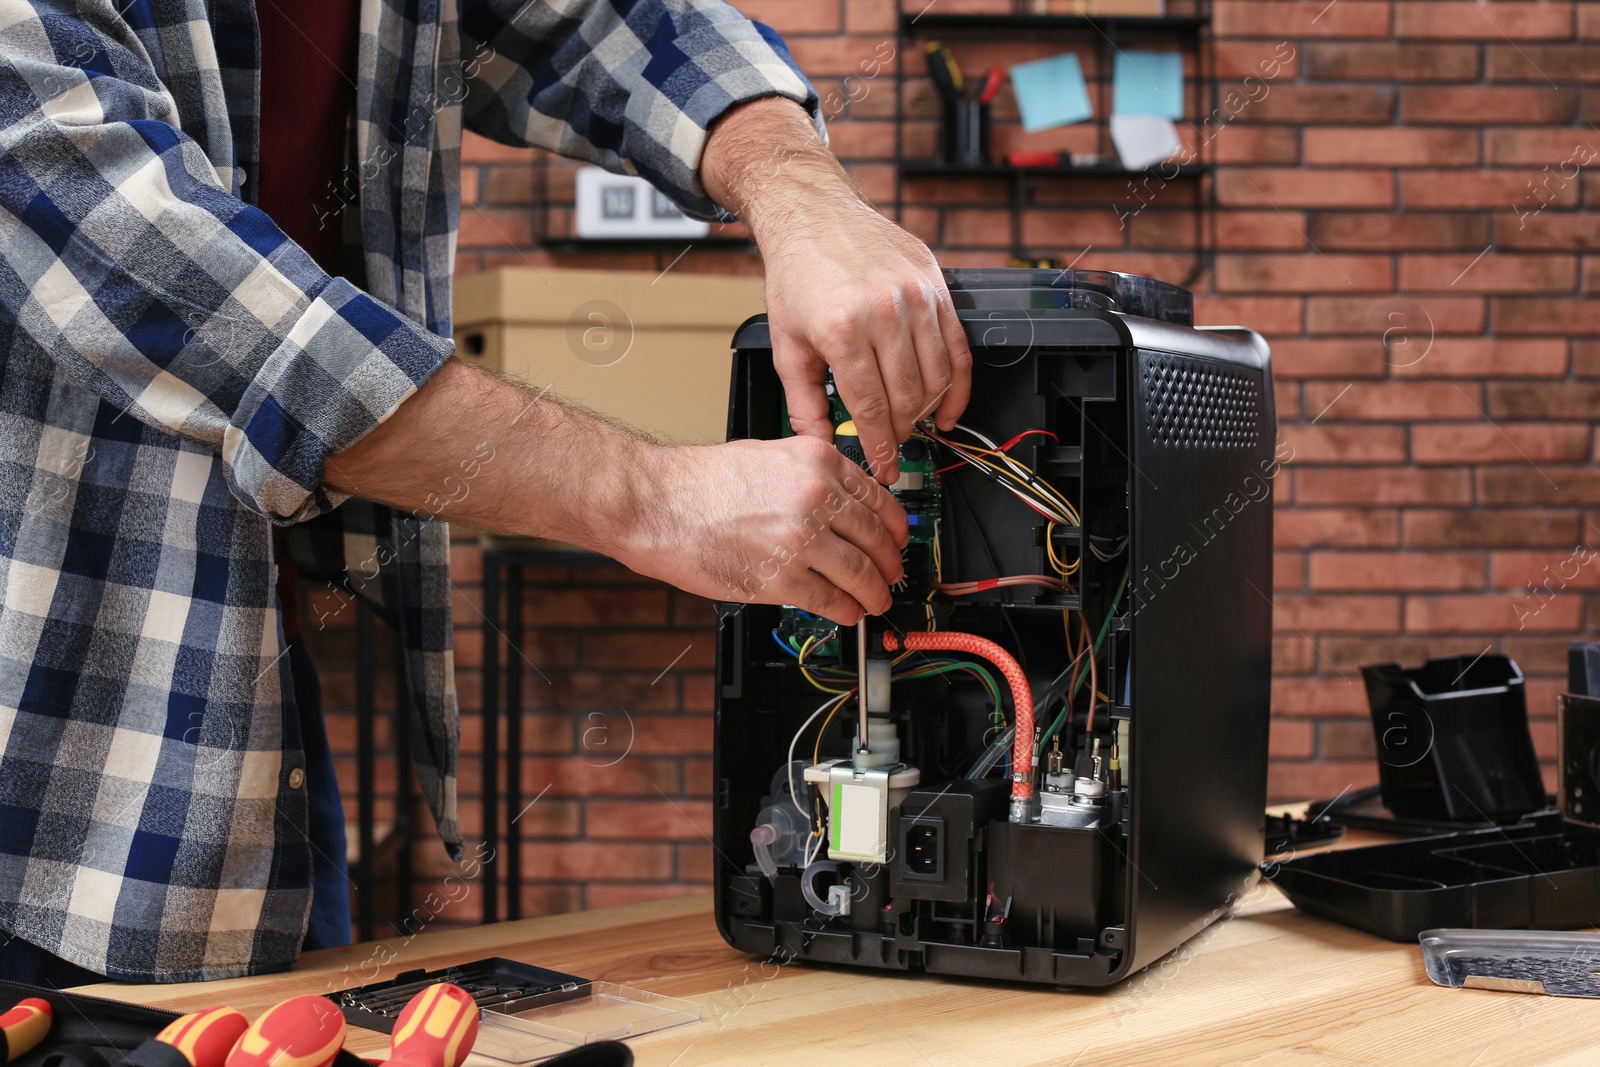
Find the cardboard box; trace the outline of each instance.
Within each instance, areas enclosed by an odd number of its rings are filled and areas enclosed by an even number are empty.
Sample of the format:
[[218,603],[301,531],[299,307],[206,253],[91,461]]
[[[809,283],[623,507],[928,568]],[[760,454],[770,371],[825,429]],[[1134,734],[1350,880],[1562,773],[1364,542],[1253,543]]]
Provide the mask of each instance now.
[[1120,16],[1160,17],[1165,13],[1164,0],[1052,0],[1051,13],[1101,17]]
[[456,279],[454,309],[457,356],[567,398],[674,442],[715,443],[726,438],[732,335],[742,321],[765,310],[763,283],[757,278],[632,271],[547,269],[503,268]]

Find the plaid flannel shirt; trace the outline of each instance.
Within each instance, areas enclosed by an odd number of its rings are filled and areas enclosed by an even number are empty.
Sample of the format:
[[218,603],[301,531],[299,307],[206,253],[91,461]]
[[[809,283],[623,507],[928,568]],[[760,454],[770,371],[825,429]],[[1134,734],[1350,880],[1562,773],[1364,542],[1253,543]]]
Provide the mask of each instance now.
[[352,163],[328,210],[343,209],[353,251],[346,278],[328,277],[251,203],[257,151],[258,53],[253,0],[0,0],[0,658],[0,931],[116,979],[180,981],[285,969],[297,956],[311,902],[303,766],[276,594],[271,523],[294,524],[290,551],[309,573],[345,586],[375,605],[403,636],[419,780],[446,844],[459,856],[455,779],[458,722],[452,669],[447,529],[440,522],[343,497],[323,485],[325,462],[383,421],[448,358],[462,127],[508,143],[543,147],[649,178],[695,216],[720,216],[696,176],[709,125],[735,103],[783,95],[818,113],[816,97],[777,37],[719,0],[363,0]]

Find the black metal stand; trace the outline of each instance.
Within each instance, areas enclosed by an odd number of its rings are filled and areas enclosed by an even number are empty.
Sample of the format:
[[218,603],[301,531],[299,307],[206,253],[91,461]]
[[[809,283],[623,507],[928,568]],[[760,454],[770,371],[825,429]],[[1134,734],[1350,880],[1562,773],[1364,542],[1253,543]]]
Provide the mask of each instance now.
[[[522,918],[522,830],[520,824],[525,808],[521,766],[524,669],[533,666],[521,650],[524,635],[523,606],[526,569],[568,566],[620,565],[607,557],[553,543],[517,544],[485,541],[483,549],[483,588],[484,610],[482,688],[482,822],[484,843],[493,849],[496,860],[504,856],[505,920]],[[500,921],[500,862],[487,862],[482,866],[483,922]],[[505,779],[503,800],[500,783],[503,764]]]

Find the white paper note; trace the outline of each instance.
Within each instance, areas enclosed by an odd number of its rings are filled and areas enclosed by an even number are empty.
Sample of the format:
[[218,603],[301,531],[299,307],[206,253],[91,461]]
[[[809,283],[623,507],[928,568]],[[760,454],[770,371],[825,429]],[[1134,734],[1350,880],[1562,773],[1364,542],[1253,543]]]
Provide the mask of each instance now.
[[1182,143],[1174,123],[1168,118],[1157,116],[1112,114],[1110,118],[1110,134],[1123,166],[1130,170],[1142,170],[1163,162],[1182,149]]

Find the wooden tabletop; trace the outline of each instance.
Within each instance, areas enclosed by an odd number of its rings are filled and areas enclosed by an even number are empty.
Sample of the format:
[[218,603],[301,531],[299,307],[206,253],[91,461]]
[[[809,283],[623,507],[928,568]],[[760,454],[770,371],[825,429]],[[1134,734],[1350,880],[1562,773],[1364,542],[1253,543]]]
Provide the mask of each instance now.
[[[185,1011],[225,1002],[252,1016],[285,997],[340,989],[416,967],[441,967],[496,955],[695,1001],[703,1006],[702,1022],[630,1040],[642,1067],[846,1062],[881,1067],[963,1067],[983,1060],[1006,1065],[1320,1065],[1426,1063],[1432,1065],[1593,1064],[1600,1041],[1594,1005],[1578,999],[1435,987],[1425,976],[1418,945],[1389,942],[1299,913],[1268,883],[1261,884],[1232,916],[1215,924],[1166,959],[1109,991],[1060,990],[891,972],[763,962],[728,948],[714,928],[709,894],[461,930],[431,932],[348,948],[310,952],[291,973],[207,983],[159,986],[106,983],[79,991]],[[352,1028],[347,1047],[366,1055],[386,1050],[386,1036]]]

